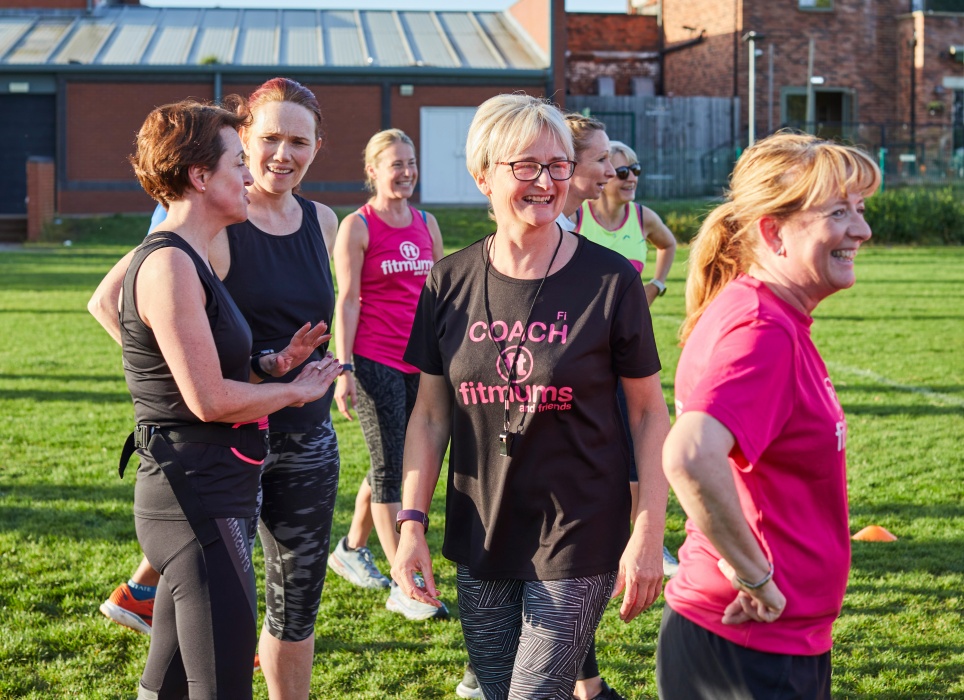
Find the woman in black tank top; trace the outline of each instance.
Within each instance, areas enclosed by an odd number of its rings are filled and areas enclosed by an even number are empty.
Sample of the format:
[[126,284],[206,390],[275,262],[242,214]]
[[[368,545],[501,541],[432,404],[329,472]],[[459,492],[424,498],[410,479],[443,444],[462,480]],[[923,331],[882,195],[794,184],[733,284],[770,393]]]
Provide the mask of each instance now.
[[[139,698],[201,697],[251,699],[251,660],[255,644],[256,602],[245,523],[256,512],[260,460],[265,456],[261,431],[248,425],[283,407],[308,403],[325,396],[340,368],[329,354],[306,365],[291,383],[255,385],[251,383],[251,332],[236,305],[207,262],[211,242],[224,226],[246,219],[248,186],[252,183],[236,130],[246,118],[222,109],[193,102],[183,102],[154,109],[142,126],[132,161],[143,189],[169,208],[163,231],[155,231],[134,253],[124,278],[117,330],[123,349],[125,375],[134,400],[138,428],[131,438],[141,460],[135,492],[135,523],[142,550],[160,574],[148,662],[141,680]],[[328,337],[322,326],[295,339],[277,368],[296,365]]]
[[[295,81],[277,77],[265,83],[245,101],[230,97],[239,112],[249,111],[252,119],[240,133],[252,173],[247,221],[229,224],[210,244],[207,257],[251,329],[253,352],[250,369],[269,383],[290,381],[301,365],[323,358],[324,346],[294,362],[291,350],[276,352],[294,334],[295,348],[313,346],[331,321],[335,296],[328,259],[338,222],[331,209],[293,194],[321,145],[320,110],[313,94]],[[280,408],[269,416],[270,453],[261,469],[260,532],[266,568],[266,614],[259,647],[260,661],[272,700],[307,700],[314,652],[314,627],[325,577],[328,545],[339,474],[338,445],[330,414],[331,391],[317,401],[300,406]],[[151,588],[157,581],[157,573],[145,558],[127,584],[121,584],[101,607],[103,613],[120,624],[150,632]],[[105,277],[87,308],[117,340],[116,303],[120,284],[133,254],[127,255]],[[150,227],[155,231],[165,228],[165,211],[159,206]],[[134,601],[135,592],[146,599]]]

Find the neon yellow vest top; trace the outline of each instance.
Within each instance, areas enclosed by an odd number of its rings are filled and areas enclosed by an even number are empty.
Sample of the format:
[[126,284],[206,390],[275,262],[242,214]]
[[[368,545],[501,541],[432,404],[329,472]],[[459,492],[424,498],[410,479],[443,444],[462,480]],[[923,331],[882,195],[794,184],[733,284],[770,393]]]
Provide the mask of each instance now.
[[642,207],[635,203],[625,205],[625,215],[622,225],[615,231],[608,231],[594,218],[589,200],[583,202],[579,214],[576,232],[594,242],[617,252],[628,258],[640,274],[642,274],[647,254],[646,235],[642,223]]

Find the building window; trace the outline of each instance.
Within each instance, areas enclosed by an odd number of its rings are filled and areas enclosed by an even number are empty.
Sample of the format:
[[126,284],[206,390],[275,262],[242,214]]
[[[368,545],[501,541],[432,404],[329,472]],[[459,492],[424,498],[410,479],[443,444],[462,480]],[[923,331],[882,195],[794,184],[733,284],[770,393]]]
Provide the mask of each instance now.
[[829,11],[833,10],[833,0],[798,0],[798,5],[799,9],[804,10]]
[[827,139],[846,139],[851,138],[856,127],[854,110],[855,96],[852,90],[845,88],[831,88],[817,89],[813,90],[815,123],[807,124],[807,106],[806,89],[801,87],[786,87],[781,90],[781,103],[782,125],[810,132]]

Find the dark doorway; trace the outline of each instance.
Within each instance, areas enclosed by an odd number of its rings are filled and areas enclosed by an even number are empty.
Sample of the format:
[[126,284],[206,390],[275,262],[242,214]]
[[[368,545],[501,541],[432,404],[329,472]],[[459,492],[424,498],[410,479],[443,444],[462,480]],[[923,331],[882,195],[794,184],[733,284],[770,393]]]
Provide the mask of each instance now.
[[0,144],[4,144],[0,151],[0,215],[26,215],[27,182],[26,177],[26,160],[32,156],[43,156],[53,158],[55,154],[55,138],[56,104],[54,95],[34,95],[0,94]]

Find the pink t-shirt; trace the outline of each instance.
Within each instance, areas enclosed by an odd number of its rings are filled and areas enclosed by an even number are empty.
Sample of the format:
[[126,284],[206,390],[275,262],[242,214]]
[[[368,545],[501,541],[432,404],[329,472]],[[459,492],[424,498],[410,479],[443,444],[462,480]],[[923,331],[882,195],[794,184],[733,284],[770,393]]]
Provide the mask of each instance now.
[[845,458],[847,425],[829,375],[810,337],[812,318],[780,300],[761,282],[744,275],[726,286],[705,311],[685,345],[676,374],[677,415],[696,410],[715,417],[735,436],[736,444],[728,457],[744,516],[775,570],[774,579],[788,601],[782,616],[774,623],[721,624],[724,609],[736,596],[736,592],[716,567],[720,554],[689,519],[686,524],[687,538],[680,552],[680,572],[666,585],[665,598],[673,610],[727,640],[755,650],[781,654],[818,655],[832,648],[831,627],[840,612],[849,574],[850,550]]
[[434,263],[432,238],[422,213],[411,207],[412,223],[405,228],[393,228],[381,219],[368,204],[358,210],[366,222],[369,233],[369,240],[361,272],[359,322],[352,352],[406,373],[417,373],[418,369],[402,360],[410,335],[418,300],[426,278]]

